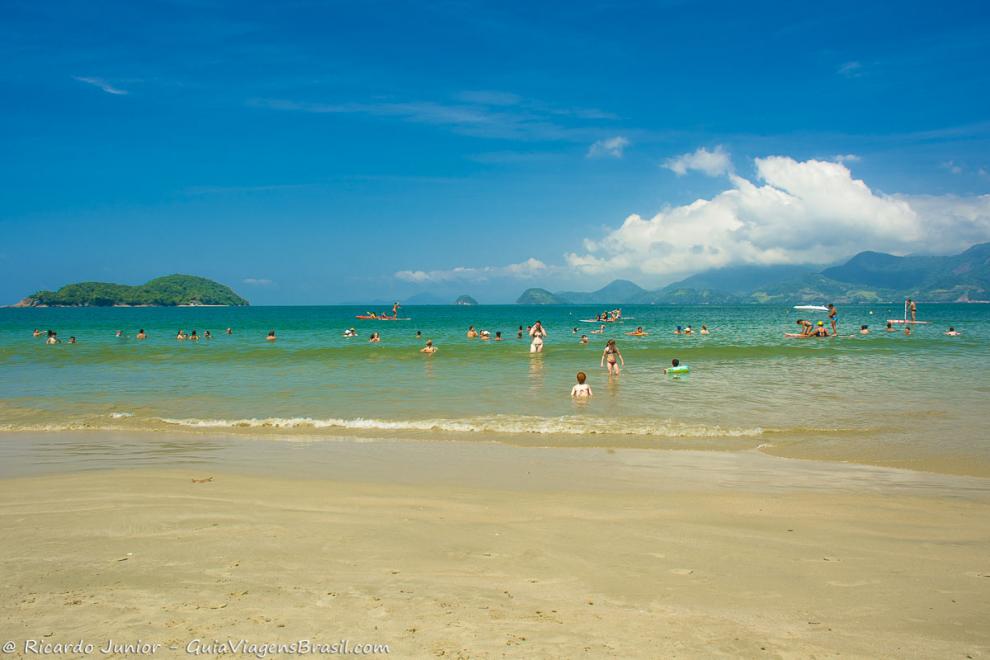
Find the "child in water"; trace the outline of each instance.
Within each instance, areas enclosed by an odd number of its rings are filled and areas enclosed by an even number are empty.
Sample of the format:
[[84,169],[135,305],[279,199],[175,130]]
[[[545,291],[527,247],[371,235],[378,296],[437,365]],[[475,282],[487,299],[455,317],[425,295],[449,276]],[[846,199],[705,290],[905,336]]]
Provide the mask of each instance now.
[[590,398],[593,394],[590,385],[586,384],[586,374],[583,372],[578,372],[576,376],[577,384],[573,386],[571,393],[572,398]]

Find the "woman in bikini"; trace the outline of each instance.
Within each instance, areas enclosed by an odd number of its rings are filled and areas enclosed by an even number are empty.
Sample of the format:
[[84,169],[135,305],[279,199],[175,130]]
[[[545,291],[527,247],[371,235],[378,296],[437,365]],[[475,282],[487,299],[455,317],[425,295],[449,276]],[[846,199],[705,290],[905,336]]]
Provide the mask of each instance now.
[[610,376],[618,376],[620,372],[620,363],[624,367],[624,361],[620,352],[617,347],[614,339],[609,339],[603,352],[600,366],[604,366],[606,361],[608,362],[608,371]]
[[531,342],[530,353],[541,353],[543,349],[544,339],[548,334],[546,330],[543,327],[540,321],[537,321],[530,329],[529,334],[531,338]]

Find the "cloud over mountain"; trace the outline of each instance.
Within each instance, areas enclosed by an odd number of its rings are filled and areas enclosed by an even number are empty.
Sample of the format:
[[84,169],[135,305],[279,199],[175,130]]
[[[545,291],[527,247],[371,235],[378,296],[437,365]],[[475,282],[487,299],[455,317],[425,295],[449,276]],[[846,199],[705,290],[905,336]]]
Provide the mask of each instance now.
[[[738,175],[729,175],[731,187],[709,199],[699,199],[687,205],[666,208],[649,219],[635,213],[601,239],[585,240],[585,252],[565,255],[568,265],[587,273],[614,273],[675,274],[737,264],[780,264],[827,263],[869,248],[896,253],[957,251],[973,243],[990,239],[990,196],[967,197],[891,195],[875,192],[841,163],[815,160],[799,161],[782,155],[755,159],[756,175],[754,182]],[[725,170],[730,157],[719,148],[712,152],[702,149],[667,163],[675,172],[697,169],[711,174]]]

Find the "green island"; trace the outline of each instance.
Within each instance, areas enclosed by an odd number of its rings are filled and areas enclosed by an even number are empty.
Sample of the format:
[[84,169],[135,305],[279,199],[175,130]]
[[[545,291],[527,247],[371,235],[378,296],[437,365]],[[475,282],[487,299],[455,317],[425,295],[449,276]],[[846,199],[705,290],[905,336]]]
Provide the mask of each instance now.
[[66,285],[56,291],[38,291],[17,303],[16,307],[141,306],[246,306],[250,304],[229,287],[203,277],[175,274],[154,279],[144,284],[135,286],[97,282],[83,282]]

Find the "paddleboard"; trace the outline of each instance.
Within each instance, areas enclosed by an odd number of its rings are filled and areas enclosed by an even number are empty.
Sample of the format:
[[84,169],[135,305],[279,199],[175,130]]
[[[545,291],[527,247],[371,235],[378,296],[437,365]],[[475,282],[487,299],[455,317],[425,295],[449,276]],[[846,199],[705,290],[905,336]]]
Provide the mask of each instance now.
[[828,311],[828,307],[817,305],[799,305],[794,307],[794,309],[803,310],[824,311]]
[[923,321],[917,321],[898,319],[894,319],[892,320],[887,320],[888,323],[895,324],[928,324],[931,322]]
[[412,318],[394,318],[390,317],[386,318],[380,317],[372,317],[365,315],[358,315],[354,318],[361,320],[366,320],[389,321],[410,321]]

